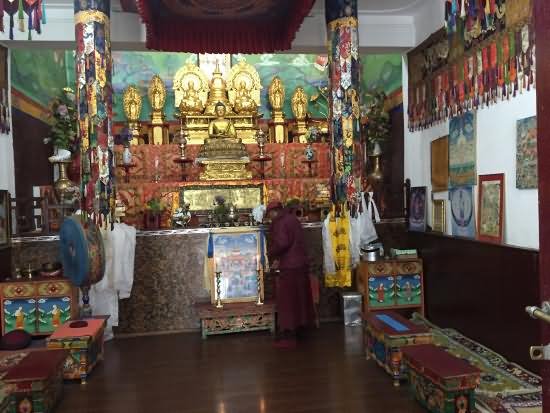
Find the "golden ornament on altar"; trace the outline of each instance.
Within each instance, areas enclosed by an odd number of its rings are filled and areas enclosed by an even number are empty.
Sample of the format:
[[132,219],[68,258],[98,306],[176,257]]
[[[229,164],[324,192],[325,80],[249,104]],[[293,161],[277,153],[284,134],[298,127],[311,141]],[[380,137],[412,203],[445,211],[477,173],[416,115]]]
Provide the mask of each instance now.
[[128,126],[131,137],[131,144],[135,145],[139,143],[140,131],[140,123],[139,123],[142,106],[142,98],[139,91],[135,85],[130,85],[125,90],[123,94],[123,107],[125,115],[128,121]]
[[243,60],[237,64],[232,66],[228,77],[229,100],[236,113],[241,114],[253,114],[257,113],[260,102],[260,96],[262,88],[259,75],[255,68],[251,65]]
[[308,99],[307,95],[302,87],[297,87],[294,92],[291,99],[291,108],[296,120],[296,125],[294,130],[294,134],[297,138],[300,143],[306,143],[305,136],[307,132],[307,126],[306,119],[307,115]]
[[298,86],[295,90],[291,99],[291,105],[292,111],[296,120],[305,120],[307,114],[308,98],[303,88]]
[[154,75],[151,80],[149,85],[148,94],[150,104],[153,111],[163,111],[166,99],[166,89],[163,81],[158,75]]
[[216,104],[219,102],[223,103],[226,107],[226,112],[232,112],[232,107],[227,97],[227,87],[226,82],[223,77],[219,67],[219,63],[216,63],[216,67],[213,73],[213,76],[210,82],[210,88],[206,105],[205,115],[206,114],[214,115],[215,113]]
[[285,92],[283,84],[281,79],[277,76],[272,79],[272,80],[268,89],[269,102],[271,106],[273,111],[282,111],[284,104]]
[[203,71],[196,65],[192,63],[187,63],[176,72],[173,81],[173,86],[175,101],[175,106],[179,108],[181,114],[201,114],[204,110],[208,95],[209,87],[207,78]]

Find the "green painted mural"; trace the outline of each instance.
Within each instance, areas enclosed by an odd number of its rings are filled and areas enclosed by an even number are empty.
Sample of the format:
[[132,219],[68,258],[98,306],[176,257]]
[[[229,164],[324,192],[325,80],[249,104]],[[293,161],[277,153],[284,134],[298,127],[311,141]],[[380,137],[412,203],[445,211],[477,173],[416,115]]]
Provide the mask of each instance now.
[[64,50],[38,49],[11,49],[11,86],[41,105],[47,107],[55,96],[59,95],[63,87],[74,82],[67,79],[66,60],[66,54]]
[[[187,62],[197,63],[197,55],[185,53],[138,52],[118,51],[113,53],[114,65],[113,81],[114,95],[114,121],[125,121],[122,105],[122,93],[128,85],[134,84],[141,90],[144,97],[141,119],[145,121],[150,118],[150,106],[146,97],[148,84],[154,74],[158,74],[164,81],[168,91],[168,95],[165,110],[168,121],[174,119],[174,96],[172,90],[172,81],[177,70]],[[243,59],[257,68],[263,86],[261,112],[264,118],[270,118],[270,111],[268,107],[267,90],[272,78],[277,75],[283,80],[286,91],[284,111],[287,118],[293,117],[290,105],[290,98],[296,86],[303,86],[309,97],[318,93],[318,89],[328,85],[328,72],[324,64],[326,57],[312,54],[278,54],[246,55],[238,54],[232,56],[232,65]],[[75,82],[74,59],[74,51],[39,50],[37,49],[27,50],[14,49],[12,53],[12,86],[46,107],[60,89]],[[364,92],[375,89],[382,89],[388,94],[400,88],[402,80],[401,55],[395,54],[372,55],[362,55],[362,87]],[[310,104],[309,111],[313,117],[325,117],[327,112],[326,101],[319,99],[318,103]]]

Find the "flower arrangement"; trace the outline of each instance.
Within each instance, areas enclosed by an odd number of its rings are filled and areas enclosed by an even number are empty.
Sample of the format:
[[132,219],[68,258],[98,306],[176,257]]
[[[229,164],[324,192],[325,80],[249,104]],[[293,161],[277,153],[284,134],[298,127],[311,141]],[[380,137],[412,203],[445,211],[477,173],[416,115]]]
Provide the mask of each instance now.
[[49,137],[44,140],[44,143],[52,142],[57,149],[63,149],[68,150],[72,153],[76,152],[78,148],[77,133],[77,117],[75,103],[75,94],[71,88],[65,87],[59,96],[54,99],[51,104],[51,116],[53,122]]

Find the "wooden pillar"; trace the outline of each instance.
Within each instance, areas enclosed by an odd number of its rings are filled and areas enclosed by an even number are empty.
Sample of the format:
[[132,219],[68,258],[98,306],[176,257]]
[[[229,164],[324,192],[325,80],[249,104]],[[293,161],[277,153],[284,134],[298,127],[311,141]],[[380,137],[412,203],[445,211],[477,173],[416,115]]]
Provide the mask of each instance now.
[[[550,2],[546,0],[535,0],[535,8],[534,12],[536,37],[537,109],[538,137],[538,185],[539,207],[539,262],[540,294],[541,300],[550,300],[550,162],[547,161],[550,157],[550,72],[548,68],[550,64]],[[541,367],[541,375],[543,379],[543,413],[550,413],[550,361],[543,361]],[[541,322],[542,327],[541,336],[543,345],[550,343],[550,327],[547,323]],[[534,303],[531,305],[540,305],[540,303]]]
[[333,154],[333,202],[338,203],[349,202],[353,205],[357,205],[357,194],[361,189],[361,175],[364,170],[363,154],[360,131],[360,85],[361,73],[359,53],[358,34],[357,0],[348,1],[344,3],[339,0],[325,0],[325,15],[327,24],[329,68],[329,131]]
[[113,149],[114,143],[111,130],[112,112],[112,93],[111,76],[112,66],[110,36],[110,0],[80,0],[74,2],[76,50],[76,99],[78,115],[78,131],[81,148],[81,159],[82,171],[81,175],[82,209],[96,224],[109,223],[114,207],[114,164]]

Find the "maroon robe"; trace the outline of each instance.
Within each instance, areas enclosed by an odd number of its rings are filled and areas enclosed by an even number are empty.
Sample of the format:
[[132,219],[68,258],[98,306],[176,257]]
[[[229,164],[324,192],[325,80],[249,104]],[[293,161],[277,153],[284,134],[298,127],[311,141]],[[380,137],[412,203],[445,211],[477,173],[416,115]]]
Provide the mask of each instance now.
[[268,252],[271,262],[278,259],[280,272],[276,280],[276,298],[277,316],[279,331],[294,331],[298,328],[312,325],[314,319],[312,295],[309,280],[309,262],[306,250],[303,229],[298,219],[291,209],[284,208],[273,221],[270,228],[270,241],[268,245]]

